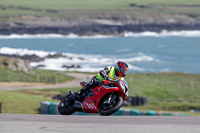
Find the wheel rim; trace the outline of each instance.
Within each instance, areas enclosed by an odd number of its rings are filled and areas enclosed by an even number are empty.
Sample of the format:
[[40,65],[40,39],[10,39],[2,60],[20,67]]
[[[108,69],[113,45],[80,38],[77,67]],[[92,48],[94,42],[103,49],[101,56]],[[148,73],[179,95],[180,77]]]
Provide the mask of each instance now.
[[101,111],[105,112],[111,109],[116,105],[117,101],[116,95],[111,95],[110,103],[109,104],[104,102],[108,100],[108,99],[105,100],[102,105],[101,110]]

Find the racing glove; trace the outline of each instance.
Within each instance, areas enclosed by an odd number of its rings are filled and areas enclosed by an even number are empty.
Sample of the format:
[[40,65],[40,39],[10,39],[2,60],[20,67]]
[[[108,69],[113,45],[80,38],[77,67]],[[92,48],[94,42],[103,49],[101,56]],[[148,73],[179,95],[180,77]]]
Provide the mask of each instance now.
[[111,82],[114,82],[116,80],[112,80],[110,77],[105,77],[105,80],[107,80]]

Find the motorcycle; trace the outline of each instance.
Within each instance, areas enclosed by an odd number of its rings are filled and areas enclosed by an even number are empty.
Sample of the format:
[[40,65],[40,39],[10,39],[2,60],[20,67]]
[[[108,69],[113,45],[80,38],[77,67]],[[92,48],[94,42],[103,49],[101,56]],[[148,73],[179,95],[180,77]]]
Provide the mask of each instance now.
[[[80,101],[77,101],[73,92],[74,91],[70,91],[70,94],[65,97],[65,98],[61,100],[58,106],[58,110],[61,115],[70,115],[77,111],[79,112],[92,113],[99,113],[104,116],[112,115],[114,113],[120,109],[125,99],[126,100],[128,97],[128,85],[125,79],[123,81],[119,78],[118,77],[117,81],[112,82],[104,81],[108,83],[105,83],[99,86],[97,86],[88,90],[83,94],[81,96],[79,100]],[[79,83],[82,85],[80,86],[84,87],[87,83],[83,81]]]

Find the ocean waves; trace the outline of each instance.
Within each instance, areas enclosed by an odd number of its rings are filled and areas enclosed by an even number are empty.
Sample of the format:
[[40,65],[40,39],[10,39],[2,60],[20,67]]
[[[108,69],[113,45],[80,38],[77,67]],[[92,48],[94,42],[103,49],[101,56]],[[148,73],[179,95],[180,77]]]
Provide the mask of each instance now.
[[125,32],[124,35],[126,37],[149,37],[147,36],[152,37],[162,37],[175,36],[190,37],[200,37],[200,31],[196,30],[197,31],[170,31],[162,30],[164,31],[157,33],[159,32],[152,32],[148,31],[139,33],[129,32]]
[[142,68],[133,64],[138,63],[144,63],[153,62],[158,63],[161,61],[153,57],[140,53],[137,54],[133,57],[128,57],[120,58],[116,56],[108,57],[103,55],[87,54],[83,54],[65,53],[61,53],[62,56],[60,56],[56,58],[50,58],[49,54],[52,57],[57,54],[59,54],[54,51],[50,52],[39,50],[31,50],[27,49],[17,48],[2,47],[1,49],[0,47],[0,54],[3,55],[17,55],[21,56],[30,55],[34,55],[39,57],[43,60],[38,62],[32,62],[31,60],[30,64],[33,68],[34,67],[41,69],[52,70],[67,71],[65,70],[71,71],[92,72],[97,72],[105,67],[109,65],[115,65],[117,61],[121,60],[127,62],[131,71],[135,71],[140,72],[146,71],[146,69]]
[[[24,34],[20,35],[18,34],[4,35],[0,35],[0,39],[25,39],[42,38],[61,38],[78,39],[96,39],[113,38],[117,36],[109,35],[94,35],[88,36],[86,35],[80,36],[72,33],[68,35],[54,34]],[[143,32],[130,32],[128,31],[121,35],[121,37],[163,37],[174,36],[191,37],[200,37],[200,32],[199,30],[187,31],[168,31],[164,30],[160,32],[153,32],[149,31]]]
[[72,33],[68,35],[56,34],[24,34],[20,35],[18,34],[4,35],[0,35],[0,39],[27,39],[40,38],[44,38],[42,39],[48,38],[46,39],[51,38],[62,38],[77,39],[98,39],[98,38],[100,39],[114,37],[110,35],[98,35],[88,36],[86,35],[80,36]]
[[22,49],[18,49],[6,47],[2,47],[1,49],[0,47],[0,54],[11,55],[17,55],[21,56],[28,55],[36,55],[42,58],[43,58],[49,55],[53,55],[57,53],[55,52],[49,52],[38,50],[34,50]]

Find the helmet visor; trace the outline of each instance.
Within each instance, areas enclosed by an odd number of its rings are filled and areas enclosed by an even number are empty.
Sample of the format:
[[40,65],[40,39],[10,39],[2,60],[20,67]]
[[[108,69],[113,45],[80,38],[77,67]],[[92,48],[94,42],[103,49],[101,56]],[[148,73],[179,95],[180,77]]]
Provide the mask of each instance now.
[[128,69],[122,68],[120,68],[120,72],[125,76],[127,75]]

